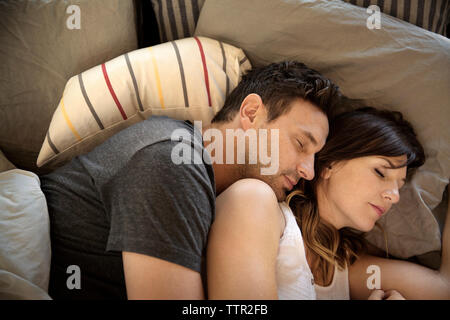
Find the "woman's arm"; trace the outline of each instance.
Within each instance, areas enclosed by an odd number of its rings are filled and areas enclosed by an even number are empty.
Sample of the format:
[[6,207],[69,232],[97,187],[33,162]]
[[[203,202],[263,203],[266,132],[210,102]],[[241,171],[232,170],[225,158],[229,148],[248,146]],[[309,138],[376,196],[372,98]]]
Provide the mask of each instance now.
[[372,265],[379,267],[380,273],[381,289],[386,291],[394,289],[401,293],[406,299],[450,299],[450,201],[449,201],[443,233],[442,240],[442,248],[441,265],[438,271],[430,269],[420,265],[400,260],[385,259],[367,255],[360,258],[349,268],[349,272],[350,292],[352,299],[367,299],[371,291],[367,285],[367,279],[375,275],[371,272],[367,273],[367,269]]
[[277,199],[272,189],[265,183],[259,180],[251,179],[244,179],[237,182],[221,193],[216,202],[216,215],[215,220],[210,230],[207,251],[207,267],[208,299],[277,299],[276,268],[276,261],[280,236],[280,211]]

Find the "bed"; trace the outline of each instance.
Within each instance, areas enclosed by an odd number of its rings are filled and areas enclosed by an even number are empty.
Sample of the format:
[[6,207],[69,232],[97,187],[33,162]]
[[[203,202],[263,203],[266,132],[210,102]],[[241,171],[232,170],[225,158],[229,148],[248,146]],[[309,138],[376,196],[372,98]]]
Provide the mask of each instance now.
[[[381,223],[388,236],[389,252],[393,257],[412,260],[436,269],[440,265],[441,234],[448,196],[446,192],[450,174],[450,41],[447,37],[450,6],[448,1],[435,1],[413,7],[409,1],[382,1],[381,8],[378,1],[234,0],[225,1],[215,0],[114,0],[72,1],[70,6],[64,1],[7,1],[0,2],[0,104],[0,182],[0,200],[9,201],[14,194],[14,201],[23,213],[23,222],[9,226],[11,210],[3,203],[0,230],[0,298],[21,299],[46,299],[50,253],[49,229],[44,197],[39,192],[39,176],[55,169],[79,154],[87,152],[116,132],[153,114],[164,114],[184,119],[209,121],[243,73],[251,67],[288,59],[299,60],[327,76],[337,83],[347,96],[363,100],[371,106],[401,111],[416,129],[428,157],[425,164],[401,192],[401,201]],[[208,48],[207,58],[218,65],[217,82],[215,106],[212,112],[206,98],[200,99],[186,108],[182,87],[176,87],[180,102],[171,102],[178,111],[164,109],[150,98],[132,121],[114,120],[110,131],[101,129],[91,130],[99,122],[87,122],[86,135],[96,139],[69,141],[70,153],[52,154],[53,137],[73,139],[73,131],[64,131],[57,120],[63,97],[76,89],[81,93],[73,99],[85,99],[79,83],[87,83],[88,70],[103,70],[113,65],[116,58],[122,59],[121,67],[129,75],[134,53],[152,47],[164,57],[166,66],[177,63],[177,55],[166,54],[173,44],[203,42],[210,40],[218,45]],[[368,234],[368,240],[378,249],[385,250],[385,237],[376,229]],[[136,79],[117,83],[126,96],[140,84],[138,71]],[[15,254],[27,246],[23,243],[36,245],[23,253],[12,255],[9,244],[16,244]],[[228,64],[220,74],[225,59],[221,52],[226,52]],[[185,66],[195,63],[186,58]],[[35,267],[23,270],[24,265]]]

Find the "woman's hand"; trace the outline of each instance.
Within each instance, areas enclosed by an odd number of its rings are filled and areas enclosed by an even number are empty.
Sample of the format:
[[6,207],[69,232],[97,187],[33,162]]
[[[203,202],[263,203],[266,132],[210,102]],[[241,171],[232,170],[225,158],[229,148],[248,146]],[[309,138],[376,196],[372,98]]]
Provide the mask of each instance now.
[[368,300],[406,300],[398,291],[394,290],[392,290],[384,291],[380,289],[377,289],[372,291],[372,292],[368,298]]

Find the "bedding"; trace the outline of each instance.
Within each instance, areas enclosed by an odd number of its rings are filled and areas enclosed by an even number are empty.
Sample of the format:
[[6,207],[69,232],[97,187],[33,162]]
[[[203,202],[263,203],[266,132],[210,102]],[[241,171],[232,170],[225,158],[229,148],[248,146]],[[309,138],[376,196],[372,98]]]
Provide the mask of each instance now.
[[180,0],[176,1],[164,0],[151,0],[155,16],[158,22],[160,38],[162,43],[179,39],[190,37],[194,34],[196,23],[205,0]]
[[[76,1],[42,0],[32,1],[1,0],[0,6],[0,147],[11,162],[20,168],[38,173],[42,171],[36,165],[36,160],[54,111],[68,79],[82,71],[137,48],[137,41],[135,25],[135,15],[133,0],[114,0]],[[80,29],[68,29],[67,22],[72,22],[74,11],[67,10],[72,3],[79,7]]]
[[152,115],[163,115],[182,120],[202,120],[204,125],[209,124],[213,116],[223,105],[226,96],[237,85],[243,72],[249,69],[250,65],[242,50],[221,42],[203,37],[188,38],[130,52],[72,77],[67,83],[59,104],[54,114],[37,161],[37,165],[54,168],[68,161],[77,155],[88,152],[115,133]]
[[11,169],[14,169],[15,167],[4,155],[2,151],[0,149],[0,173]]
[[[379,222],[388,234],[389,253],[397,257],[406,258],[442,249],[439,225],[432,212],[441,202],[444,190],[449,181],[450,173],[450,90],[450,40],[440,35],[428,31],[385,14],[381,14],[381,29],[368,29],[365,24],[369,16],[366,10],[341,1],[273,0],[229,0],[225,1],[206,1],[200,15],[195,34],[223,41],[243,49],[253,66],[259,66],[288,59],[298,60],[326,75],[339,85],[344,93],[351,98],[362,99],[369,105],[400,111],[414,127],[427,155],[427,160],[401,191],[401,201]],[[368,240],[378,248],[385,250],[385,240],[381,231],[377,227],[367,235]]]
[[45,196],[41,190],[38,176],[31,172],[17,169],[0,172],[0,244],[0,299],[50,299],[47,293],[48,288],[51,256],[50,237],[50,224]]
[[[144,26],[144,34],[155,29],[153,23],[155,15],[159,28],[159,38],[162,43],[192,36],[202,8],[205,0],[151,0],[153,12],[144,12],[143,21],[148,20],[148,25]],[[420,0],[416,1],[406,0],[342,0],[355,5],[366,8],[372,5],[377,5],[383,13],[387,14],[441,35],[446,35],[446,28],[450,11],[450,2],[447,0]],[[142,0],[145,6],[148,0]],[[207,0],[210,1],[222,1],[220,0]]]
[[377,0],[343,0],[346,2],[366,8],[372,5],[377,5],[383,13],[387,14],[428,30],[442,35],[446,35],[446,26],[447,26],[450,7],[450,2],[447,0],[421,0],[417,1],[405,0],[385,0],[381,1]]

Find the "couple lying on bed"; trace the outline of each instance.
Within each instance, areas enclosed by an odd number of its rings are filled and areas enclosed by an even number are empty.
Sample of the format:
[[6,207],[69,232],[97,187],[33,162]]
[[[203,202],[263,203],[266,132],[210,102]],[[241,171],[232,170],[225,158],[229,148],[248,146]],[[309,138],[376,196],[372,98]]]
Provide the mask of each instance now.
[[[343,98],[337,86],[318,73],[297,62],[282,62],[253,70],[246,75],[209,126],[199,130],[190,123],[162,117],[153,117],[120,132],[89,153],[75,158],[69,164],[42,178],[42,187],[47,199],[51,224],[52,258],[49,293],[54,298],[200,299],[207,297],[213,299],[413,299],[430,298],[450,299],[450,263],[448,243],[444,242],[441,268],[438,272],[409,262],[369,256],[361,232],[370,231],[381,216],[387,214],[391,206],[399,201],[399,190],[413,170],[424,163],[424,152],[411,127],[398,113],[365,108],[334,115]],[[237,139],[225,133],[230,129],[257,130],[262,128],[278,132],[277,149],[279,156],[278,171],[271,175],[260,174],[267,163],[240,164],[212,160],[229,151],[225,139]],[[180,150],[180,143],[202,162],[175,164],[173,150]],[[69,290],[67,268],[75,264],[81,269],[81,288]],[[226,137],[219,149],[205,134],[210,128]],[[173,132],[180,129],[189,132],[190,140],[174,139]],[[447,222],[443,238],[450,236]],[[371,280],[380,285],[375,291]],[[249,158],[249,148],[244,153]]]

